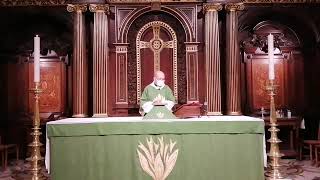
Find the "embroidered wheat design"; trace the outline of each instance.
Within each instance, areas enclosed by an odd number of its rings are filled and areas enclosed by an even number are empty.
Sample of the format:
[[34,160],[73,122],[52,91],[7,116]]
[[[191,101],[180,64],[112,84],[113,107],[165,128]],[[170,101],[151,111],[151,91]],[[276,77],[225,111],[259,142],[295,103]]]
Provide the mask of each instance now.
[[147,174],[153,178],[153,180],[165,180],[174,168],[178,155],[179,150],[178,149],[174,149],[176,142],[172,142],[171,138],[169,144],[164,144],[163,137],[158,138],[158,144],[154,142],[152,137],[148,138],[150,139],[147,138],[147,146],[143,145],[140,141],[139,143],[137,151],[139,158],[140,164],[142,168]]

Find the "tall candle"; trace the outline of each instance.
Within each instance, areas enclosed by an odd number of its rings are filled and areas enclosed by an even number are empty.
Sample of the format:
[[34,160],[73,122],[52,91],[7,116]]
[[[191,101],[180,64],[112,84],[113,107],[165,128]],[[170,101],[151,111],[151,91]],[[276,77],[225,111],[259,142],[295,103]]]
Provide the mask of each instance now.
[[34,82],[40,82],[40,38],[37,34],[34,38]]
[[269,34],[268,37],[268,48],[269,64],[269,78],[270,80],[274,80],[275,79],[274,64],[274,39],[272,34]]

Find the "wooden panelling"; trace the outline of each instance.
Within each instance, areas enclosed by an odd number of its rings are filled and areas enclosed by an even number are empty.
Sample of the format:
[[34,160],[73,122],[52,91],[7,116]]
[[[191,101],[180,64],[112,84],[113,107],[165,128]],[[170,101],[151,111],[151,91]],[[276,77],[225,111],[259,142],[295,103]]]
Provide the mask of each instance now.
[[187,60],[187,82],[188,86],[187,91],[187,98],[188,102],[197,102],[199,101],[198,94],[198,65],[197,50],[194,51],[196,52],[187,52],[187,56],[186,54]]
[[303,114],[304,111],[307,104],[306,105],[305,90],[305,80],[306,82],[305,77],[304,72],[305,74],[304,67],[304,59],[301,53],[294,53],[290,54],[292,55],[288,63],[289,63],[290,67],[289,69],[291,73],[289,76],[294,77],[294,81],[289,81],[290,85],[291,83],[292,90],[288,97],[293,97],[296,99],[292,101],[290,101],[290,106],[295,108],[297,114]]
[[[66,100],[65,96],[66,94],[66,73],[65,64],[62,62],[46,62],[42,61],[40,65],[41,70],[40,75],[41,82],[41,86],[40,86],[43,91],[40,97],[40,112],[44,113],[51,112],[65,112],[65,108]],[[29,87],[34,87],[33,78],[33,63],[28,63],[29,75]],[[32,113],[33,111],[34,102],[33,97],[33,93],[29,93],[29,112]]]
[[11,115],[11,113],[22,112],[28,112],[28,82],[29,80],[28,71],[27,67],[23,64],[9,63],[8,66],[8,111]]
[[[266,92],[266,88],[268,80],[268,64],[265,62],[269,60],[267,59],[254,59],[251,61],[252,71],[251,76],[252,76],[251,80],[252,86],[252,99],[253,109],[260,109],[261,107],[268,108],[269,108],[269,96],[267,90]],[[286,77],[284,75],[285,67],[284,63],[282,59],[278,59],[275,65],[275,70],[276,74],[275,78],[275,82],[277,86],[276,105],[278,107],[282,107],[285,103],[285,96],[284,92],[285,86],[287,86],[284,81]]]
[[[66,68],[66,64],[58,58],[41,58],[40,67],[40,81],[41,86],[40,87],[43,91],[40,97],[40,113],[49,113],[57,112],[66,113],[67,91]],[[26,57],[21,57],[21,64],[12,64],[11,66],[14,71],[12,71],[18,75],[14,76],[14,75],[9,78],[11,85],[16,92],[12,92],[19,98],[19,102],[11,101],[18,107],[12,108],[16,110],[15,111],[33,114],[34,100],[33,93],[28,90],[34,87],[33,76],[34,76],[33,71],[33,60]]]
[[126,53],[121,53],[117,54],[117,65],[116,63],[117,80],[116,99],[116,103],[126,103],[127,105],[127,85],[126,87],[127,81],[127,66]]
[[[297,111],[301,111],[301,102],[303,105],[303,63],[301,59],[294,59],[294,55],[290,60],[286,59],[281,55],[275,55],[275,80],[277,87],[275,100],[276,104],[276,108],[288,108]],[[270,105],[269,102],[270,102],[269,95],[266,88],[268,81],[268,55],[253,55],[251,59],[247,61],[246,66],[247,89],[247,93],[246,95],[249,103],[248,105],[251,113],[258,111],[263,107],[268,110]]]

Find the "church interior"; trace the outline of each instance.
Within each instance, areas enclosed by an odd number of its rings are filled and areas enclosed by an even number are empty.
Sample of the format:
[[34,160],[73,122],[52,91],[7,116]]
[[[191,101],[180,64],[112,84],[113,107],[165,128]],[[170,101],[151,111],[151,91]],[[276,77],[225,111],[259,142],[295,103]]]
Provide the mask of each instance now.
[[[320,81],[320,1],[314,0],[134,0],[0,0],[0,17],[1,21],[0,36],[0,109],[1,113],[0,128],[0,144],[12,149],[0,148],[2,155],[2,169],[17,157],[24,160],[32,154],[32,146],[28,145],[34,140],[32,135],[36,109],[33,90],[34,86],[35,63],[34,38],[37,34],[40,38],[40,79],[39,86],[42,91],[39,98],[40,142],[44,145],[39,149],[43,157],[46,152],[47,123],[67,118],[72,119],[132,118],[141,116],[140,99],[144,88],[153,81],[154,72],[161,70],[166,75],[165,82],[171,89],[176,101],[172,111],[181,119],[208,116],[217,118],[246,116],[263,119],[267,152],[270,148],[268,127],[272,126],[270,94],[267,89],[270,77],[270,59],[268,35],[273,34],[273,49],[275,96],[274,95],[275,114],[280,131],[277,136],[283,141],[279,145],[283,157],[310,165],[317,174],[312,177],[320,177]],[[169,176],[180,177],[179,156],[184,157],[183,151],[179,151],[177,166]],[[55,179],[61,179],[57,171],[52,170]],[[52,153],[62,152],[56,147],[51,147]],[[146,177],[134,176],[140,180]]]

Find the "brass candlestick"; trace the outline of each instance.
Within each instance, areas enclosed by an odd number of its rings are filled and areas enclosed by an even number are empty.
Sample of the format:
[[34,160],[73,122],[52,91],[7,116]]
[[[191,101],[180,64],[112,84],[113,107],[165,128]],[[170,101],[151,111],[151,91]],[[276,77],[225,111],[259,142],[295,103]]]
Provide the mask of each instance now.
[[276,86],[274,83],[274,80],[270,80],[267,89],[269,91],[270,99],[270,127],[268,130],[271,134],[271,138],[267,141],[270,142],[270,150],[268,154],[268,156],[270,159],[270,163],[268,164],[268,168],[266,173],[265,174],[268,178],[269,179],[282,179],[286,177],[285,173],[281,172],[280,158],[284,155],[280,152],[278,143],[282,142],[279,138],[278,140],[277,134],[280,130],[276,127],[278,126],[275,108],[275,103],[274,98],[275,94]]
[[39,161],[43,160],[43,157],[41,157],[40,148],[42,145],[39,140],[39,136],[43,133],[40,132],[40,124],[39,105],[40,93],[43,91],[39,88],[40,84],[41,83],[37,82],[35,84],[35,88],[31,89],[30,92],[31,90],[34,94],[34,100],[35,98],[34,107],[34,114],[33,127],[33,131],[31,134],[33,138],[33,142],[28,145],[28,146],[32,148],[32,150],[31,157],[27,158],[27,160],[31,162],[31,168],[30,170],[32,174],[32,180],[40,180],[41,176],[39,172],[40,172],[41,168]]

